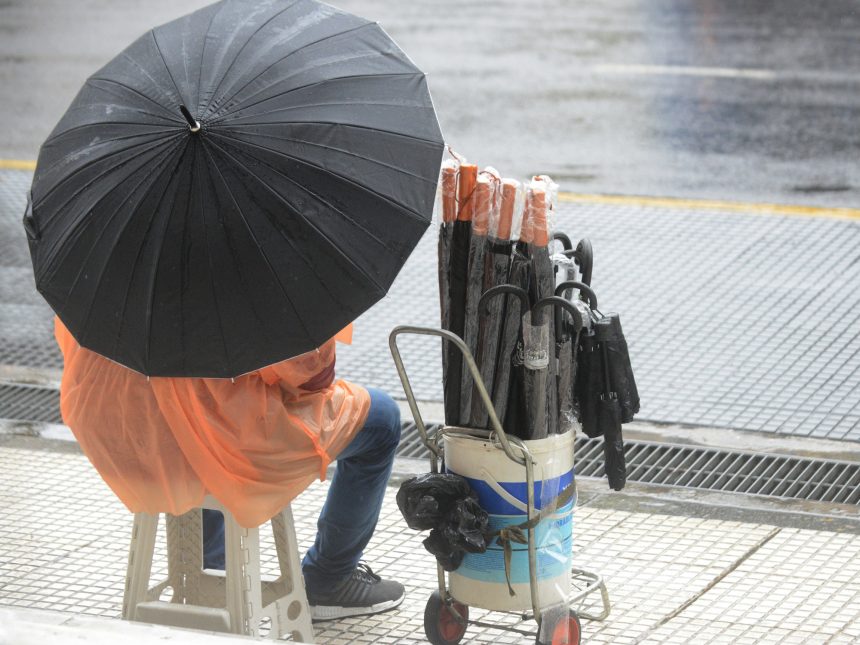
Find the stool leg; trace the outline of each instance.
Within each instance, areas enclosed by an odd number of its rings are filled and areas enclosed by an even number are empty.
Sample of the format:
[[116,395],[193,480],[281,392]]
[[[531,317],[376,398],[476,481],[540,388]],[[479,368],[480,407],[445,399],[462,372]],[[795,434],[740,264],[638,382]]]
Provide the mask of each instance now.
[[122,618],[128,620],[134,620],[136,607],[139,603],[147,600],[158,520],[158,515],[152,515],[144,513],[136,513],[134,517],[123,602]]
[[172,602],[201,605],[200,580],[202,573],[202,513],[200,508],[190,510],[181,516],[166,515],[166,531],[168,559],[168,577],[173,588]]
[[315,643],[311,617],[301,569],[298,544],[295,532],[291,507],[288,506],[272,518],[271,522],[282,578],[287,586],[288,593],[278,602],[278,625],[273,625],[273,632],[277,626],[278,632],[277,637],[286,636],[288,625],[293,639],[307,643]]
[[231,629],[235,633],[258,637],[262,606],[259,553],[259,528],[247,529],[238,525],[230,512],[225,512],[226,580],[227,608],[231,617]]

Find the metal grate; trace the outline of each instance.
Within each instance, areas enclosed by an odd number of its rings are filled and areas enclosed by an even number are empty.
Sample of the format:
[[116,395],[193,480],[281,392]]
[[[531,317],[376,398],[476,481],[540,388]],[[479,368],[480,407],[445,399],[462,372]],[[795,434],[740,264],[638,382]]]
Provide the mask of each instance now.
[[[628,481],[727,492],[752,494],[774,497],[849,504],[860,504],[860,463],[832,460],[725,450],[645,441],[626,441],[625,448]],[[577,476],[604,478],[603,440],[580,437],[575,441],[575,465]],[[398,457],[426,458],[429,453],[422,443],[414,422],[404,425]],[[431,425],[427,433],[434,434],[440,426]]]
[[59,391],[55,389],[34,386],[1,384],[0,389],[0,419],[34,421],[58,424],[62,422],[59,406]]

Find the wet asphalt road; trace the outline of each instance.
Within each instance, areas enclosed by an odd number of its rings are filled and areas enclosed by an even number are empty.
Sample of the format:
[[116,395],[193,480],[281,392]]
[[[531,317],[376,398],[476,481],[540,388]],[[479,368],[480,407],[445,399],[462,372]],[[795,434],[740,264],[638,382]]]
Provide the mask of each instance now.
[[[551,173],[570,191],[633,194],[860,207],[860,0],[611,0],[582,4],[567,0],[471,2],[462,1],[335,0],[337,6],[378,20],[428,75],[445,137],[456,149],[478,163],[495,165],[506,174]],[[35,159],[39,146],[86,77],[149,27],[206,4],[198,0],[0,0],[0,158]]]

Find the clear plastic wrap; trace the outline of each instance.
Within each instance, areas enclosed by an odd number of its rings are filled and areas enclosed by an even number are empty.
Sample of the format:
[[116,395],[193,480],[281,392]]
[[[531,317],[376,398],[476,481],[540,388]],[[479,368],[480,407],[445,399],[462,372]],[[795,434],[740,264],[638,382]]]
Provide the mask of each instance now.
[[[531,233],[531,240],[529,246],[529,255],[531,260],[530,301],[532,305],[543,299],[554,295],[555,281],[553,266],[549,256],[550,231],[548,222],[549,208],[548,182],[543,179],[533,179],[528,186],[526,198],[526,214],[524,230]],[[558,432],[558,410],[556,380],[557,369],[555,351],[555,339],[553,315],[546,315],[542,321],[547,328],[547,352],[551,352],[552,360],[548,362],[544,386],[534,394],[542,397],[534,404],[544,406],[544,413],[531,415],[535,422],[532,438],[537,439]],[[553,387],[546,387],[546,383],[550,383]],[[549,339],[553,339],[550,347]]]

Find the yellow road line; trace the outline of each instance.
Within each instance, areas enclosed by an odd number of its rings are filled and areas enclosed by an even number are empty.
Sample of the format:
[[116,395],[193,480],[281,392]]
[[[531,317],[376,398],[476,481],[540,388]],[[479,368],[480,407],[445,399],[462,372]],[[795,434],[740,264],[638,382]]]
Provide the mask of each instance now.
[[0,159],[0,169],[27,170],[34,170],[37,162],[28,160]]
[[860,209],[850,208],[832,208],[797,205],[690,199],[659,197],[608,195],[559,192],[559,198],[561,202],[604,204],[682,209],[719,210],[759,214],[788,215],[837,219],[860,220]]

